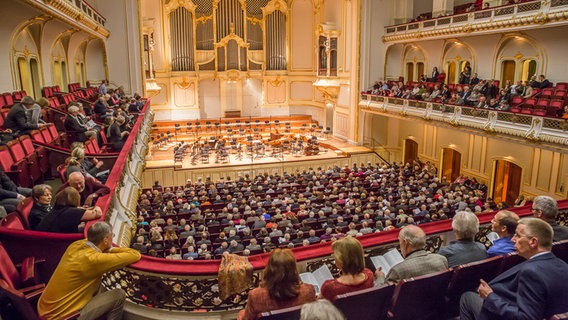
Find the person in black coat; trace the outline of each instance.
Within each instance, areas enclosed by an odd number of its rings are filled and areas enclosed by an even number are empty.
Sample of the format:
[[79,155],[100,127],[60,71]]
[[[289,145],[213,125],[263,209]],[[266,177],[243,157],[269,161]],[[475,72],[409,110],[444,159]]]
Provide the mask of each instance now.
[[89,208],[84,208],[80,207],[80,194],[74,187],[67,187],[56,194],[53,209],[51,213],[44,217],[37,227],[38,231],[61,233],[75,233],[80,232],[80,226],[83,222],[98,219],[102,216],[102,212],[101,208],[97,206]]
[[11,212],[15,211],[19,203],[25,199],[26,197],[31,195],[31,189],[25,188],[17,187],[15,183],[6,175],[2,169],[0,169],[0,205],[4,206],[7,212]]
[[28,218],[29,225],[32,230],[36,230],[38,225],[43,219],[46,216],[50,213],[52,209],[51,205],[52,197],[52,189],[50,185],[44,184],[40,184],[33,187],[32,190],[33,205],[30,211]]
[[28,119],[28,115],[27,110],[32,108],[36,104],[33,98],[29,96],[22,97],[21,103],[16,104],[11,108],[6,117],[4,124],[4,128],[13,130],[11,132],[22,134],[27,134],[34,130],[35,130],[46,125],[45,123],[32,123],[31,119]]
[[113,117],[107,117],[105,123],[108,125],[107,130],[107,138],[110,144],[113,151],[121,151],[122,148],[126,140],[129,133],[128,131],[121,131],[120,126],[125,123],[125,118],[119,115],[116,119]]
[[89,129],[87,125],[83,123],[81,118],[79,116],[79,109],[76,105],[72,105],[68,107],[68,114],[65,118],[64,124],[66,131],[74,132],[77,141],[84,142],[90,137],[95,137],[97,140],[97,131]]

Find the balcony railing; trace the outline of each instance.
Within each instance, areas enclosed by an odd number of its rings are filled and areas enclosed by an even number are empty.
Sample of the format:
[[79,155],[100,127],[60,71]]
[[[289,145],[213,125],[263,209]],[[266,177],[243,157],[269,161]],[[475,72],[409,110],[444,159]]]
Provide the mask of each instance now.
[[84,0],[66,0],[72,3],[78,8],[85,14],[100,24],[104,26],[106,21],[106,20],[98,11],[93,8]]
[[550,1],[533,1],[512,5],[507,5],[471,12],[442,17],[396,25],[388,26],[384,28],[385,34],[382,39],[386,42],[392,42],[409,40],[417,38],[448,36],[476,31],[492,30],[538,24],[543,24],[552,21],[563,21],[568,20],[566,13],[568,10],[568,0],[554,0]]
[[546,145],[551,148],[564,150],[568,144],[568,119],[555,118],[487,109],[482,109],[465,106],[459,106],[415,100],[411,100],[366,94],[361,94],[361,99],[359,105],[361,111],[375,113],[395,117],[407,117],[420,118],[427,121],[438,121],[456,127],[462,126],[490,134],[501,134],[525,139],[531,142],[536,142]]

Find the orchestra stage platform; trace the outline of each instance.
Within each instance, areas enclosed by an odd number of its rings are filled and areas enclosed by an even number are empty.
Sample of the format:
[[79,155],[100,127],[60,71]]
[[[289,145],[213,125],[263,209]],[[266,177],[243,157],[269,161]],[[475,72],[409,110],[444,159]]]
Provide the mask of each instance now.
[[290,163],[288,162],[306,161],[335,159],[339,161],[343,158],[347,158],[354,154],[366,153],[373,152],[369,148],[357,146],[354,146],[339,139],[333,137],[325,140],[325,143],[320,142],[319,153],[310,155],[306,155],[302,152],[273,152],[269,146],[262,156],[254,152],[247,154],[244,151],[239,158],[239,154],[228,154],[228,161],[217,161],[214,154],[209,155],[208,161],[199,161],[192,163],[192,154],[187,154],[182,158],[174,159],[174,148],[181,143],[174,141],[165,144],[159,148],[154,148],[147,158],[146,169],[151,169],[168,167],[172,167],[178,169],[192,169],[219,168],[237,166],[247,166],[259,164]]
[[298,115],[289,117],[249,118],[195,120],[185,123],[170,121],[155,122],[152,127],[150,150],[142,176],[143,187],[151,187],[156,180],[165,186],[182,186],[188,179],[229,177],[236,178],[242,175],[254,176],[260,174],[281,174],[285,172],[300,172],[312,168],[350,165],[365,163],[369,161],[373,163],[382,162],[371,149],[351,144],[330,134],[329,128],[324,128],[312,120],[311,116]]

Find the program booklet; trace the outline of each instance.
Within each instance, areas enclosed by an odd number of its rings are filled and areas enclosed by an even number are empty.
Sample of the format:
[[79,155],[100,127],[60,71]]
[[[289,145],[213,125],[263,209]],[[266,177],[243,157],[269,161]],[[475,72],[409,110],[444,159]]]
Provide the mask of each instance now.
[[315,287],[316,295],[320,295],[319,294],[321,287],[325,281],[333,279],[333,275],[325,263],[323,266],[312,272],[306,272],[300,274],[300,278],[304,283],[311,284]]
[[374,256],[370,258],[375,268],[377,269],[380,267],[382,272],[387,275],[391,268],[395,265],[403,261],[404,259],[397,249],[393,248],[383,255]]

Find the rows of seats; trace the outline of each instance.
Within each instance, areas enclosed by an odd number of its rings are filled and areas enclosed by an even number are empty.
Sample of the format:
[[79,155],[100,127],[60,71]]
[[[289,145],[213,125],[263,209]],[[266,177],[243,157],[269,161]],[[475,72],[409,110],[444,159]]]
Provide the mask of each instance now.
[[[381,286],[348,293],[337,296],[334,305],[343,312],[347,319],[368,320],[397,319],[453,319],[459,315],[459,299],[464,292],[471,291],[475,292],[481,279],[489,282],[501,273],[526,260],[514,253],[504,257],[499,256],[463,265],[443,271],[403,280],[397,284],[389,283]],[[268,320],[283,319],[297,319],[300,313],[301,306],[285,309],[262,313],[260,319]],[[568,240],[554,243],[552,252],[568,263]]]
[[19,186],[24,187],[31,187],[36,184],[42,182],[51,175],[49,162],[46,149],[41,147],[35,148],[30,137],[26,135],[10,141],[4,146],[0,146],[0,166],[5,173]]
[[[533,88],[533,93],[530,97],[514,96],[509,99],[510,111],[516,113],[548,117],[557,117],[559,113],[568,102],[568,83],[564,82],[558,82],[555,86],[551,83],[552,87],[541,89],[537,88]],[[407,87],[412,87],[415,85],[425,85],[429,90],[433,90],[435,85],[441,84],[437,82],[424,82],[408,81],[406,84]],[[466,86],[472,86],[465,84],[449,84],[448,89],[453,93],[457,90],[462,89]],[[387,83],[389,88],[397,82],[390,79]],[[441,98],[436,98],[433,102],[437,103],[441,102]],[[494,80],[495,85],[499,88],[499,80]]]
[[19,102],[25,95],[26,97],[26,92],[24,91],[15,91],[11,93],[7,92],[6,92],[0,95],[0,109],[10,109],[14,104]]

